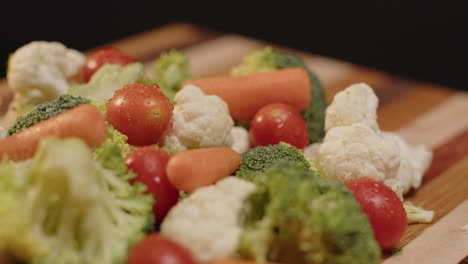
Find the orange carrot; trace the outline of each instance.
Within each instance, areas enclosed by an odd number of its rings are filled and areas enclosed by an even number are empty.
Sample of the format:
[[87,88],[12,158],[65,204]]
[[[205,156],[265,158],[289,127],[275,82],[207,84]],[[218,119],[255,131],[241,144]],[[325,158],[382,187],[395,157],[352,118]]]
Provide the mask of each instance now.
[[193,84],[197,86],[206,94],[219,96],[227,103],[230,113],[234,120],[250,120],[261,107],[271,103],[285,103],[291,105],[299,111],[303,110],[308,106],[311,99],[310,84],[309,78],[307,73],[304,69],[298,68],[285,69],[242,76],[225,76],[201,78],[188,80],[183,84]]
[[212,184],[219,180],[232,174],[238,167],[240,163],[240,155],[230,148],[224,147],[216,147],[214,148],[204,148],[185,151],[172,156],[168,162],[166,169],[168,179],[177,189],[184,191],[191,192],[200,187]]
[[44,121],[38,123],[0,141],[0,159],[7,157],[12,160],[17,161],[31,158],[34,154],[41,140],[52,136],[60,138],[77,137],[83,139],[90,147],[94,147],[103,142],[107,134],[107,130],[104,117],[100,111],[95,107],[89,104],[85,104],[76,107],[59,115]]
[[[231,259],[223,259],[219,260],[216,260],[208,263],[211,264],[257,264],[258,262],[251,260],[232,259]],[[274,263],[270,262],[262,262],[265,264],[274,264]],[[280,264],[278,263],[276,263],[276,264]]]

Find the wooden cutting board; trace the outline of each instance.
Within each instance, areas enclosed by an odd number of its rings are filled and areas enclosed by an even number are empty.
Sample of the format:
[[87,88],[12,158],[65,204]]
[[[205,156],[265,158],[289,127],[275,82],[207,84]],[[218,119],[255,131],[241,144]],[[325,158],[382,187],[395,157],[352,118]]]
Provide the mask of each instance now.
[[[462,204],[468,197],[468,93],[453,90],[433,84],[403,79],[380,71],[325,57],[291,50],[284,47],[272,45],[280,50],[291,51],[302,57],[317,74],[325,86],[328,99],[332,99],[335,93],[356,82],[366,82],[374,88],[380,101],[378,113],[381,130],[397,131],[410,142],[416,144],[424,144],[434,150],[434,159],[431,167],[425,176],[423,187],[407,195],[407,199],[417,205],[435,211],[435,217],[432,224],[422,224],[410,225],[398,247],[405,247],[397,263],[458,263],[468,255],[467,232],[463,231],[461,223],[468,224],[468,206]],[[177,23],[147,32],[110,44],[119,48],[143,62],[150,68],[154,59],[163,51],[174,48],[183,50],[190,60],[192,72],[198,75],[226,74],[232,66],[238,64],[245,53],[253,49],[262,48],[267,43],[239,35],[214,33],[189,24]],[[419,236],[427,241],[449,241],[456,245],[464,244],[454,250],[423,247],[424,243],[413,239]],[[11,95],[4,80],[0,84],[0,95],[3,100],[0,111],[4,111]],[[425,254],[410,254],[419,250],[429,250],[435,254],[442,252],[442,258],[429,260]],[[448,223],[458,223],[460,227],[443,224]],[[437,245],[442,248],[448,244]]]

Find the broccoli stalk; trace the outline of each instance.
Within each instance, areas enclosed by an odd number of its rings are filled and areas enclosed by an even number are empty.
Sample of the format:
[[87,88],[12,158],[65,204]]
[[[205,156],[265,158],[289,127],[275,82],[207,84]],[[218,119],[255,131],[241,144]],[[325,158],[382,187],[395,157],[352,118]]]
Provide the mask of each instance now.
[[52,101],[37,105],[32,111],[27,114],[23,116],[18,117],[9,129],[7,134],[11,135],[16,133],[26,128],[34,125],[40,122],[56,116],[81,104],[89,103],[90,101],[85,98],[77,96],[77,97],[69,95],[63,95]]
[[[0,255],[11,256],[15,259],[29,263],[67,263],[71,264],[90,263],[112,264],[125,262],[128,248],[144,236],[147,226],[152,225],[152,197],[144,194],[145,188],[142,184],[130,185],[127,180],[131,178],[130,174],[119,167],[118,171],[103,168],[100,161],[94,160],[92,152],[83,141],[76,139],[61,140],[50,138],[42,141],[34,158],[22,163],[3,162],[0,166],[0,223],[4,232],[0,231]],[[114,155],[121,154],[113,151]]]
[[259,262],[271,261],[287,263],[378,263],[380,259],[380,248],[374,239],[371,227],[366,217],[361,211],[352,194],[342,184],[328,185],[314,172],[310,170],[305,170],[303,164],[283,160],[253,179],[257,187],[256,191],[248,200],[243,210],[244,228],[238,248],[238,252],[242,257],[254,259]]
[[302,60],[293,54],[281,53],[269,47],[264,48],[266,49],[251,52],[245,56],[241,64],[235,67],[231,71],[231,75],[242,75],[294,67],[302,68],[307,71],[310,80],[312,99],[309,105],[302,114],[306,122],[308,131],[309,139],[311,143],[320,142],[323,138],[325,133],[324,128],[325,112],[327,105],[325,93],[321,83],[318,78],[305,64]]

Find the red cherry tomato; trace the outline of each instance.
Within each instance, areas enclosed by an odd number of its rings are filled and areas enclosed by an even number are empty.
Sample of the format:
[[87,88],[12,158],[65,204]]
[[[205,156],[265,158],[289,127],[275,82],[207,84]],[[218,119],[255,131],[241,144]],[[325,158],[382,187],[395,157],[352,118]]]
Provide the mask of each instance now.
[[345,184],[353,193],[355,198],[360,205],[361,209],[368,217],[374,232],[374,236],[382,249],[388,249],[394,247],[402,237],[407,227],[407,220],[405,211],[402,203],[395,193],[387,186],[383,183],[369,178],[361,178],[346,181]]
[[85,82],[88,82],[94,73],[102,66],[106,63],[111,64],[124,65],[135,62],[136,60],[128,55],[117,49],[113,47],[104,47],[106,48],[101,48],[94,51],[87,56],[87,60],[83,68],[83,77]]
[[149,235],[143,240],[136,244],[130,251],[127,264],[194,264],[196,263],[190,251],[173,241],[167,238],[161,236],[155,233]]
[[259,146],[266,146],[272,144],[276,144],[282,141],[291,144],[297,148],[302,149],[308,145],[309,141],[306,123],[298,111],[289,105],[281,103],[277,103],[264,106],[257,112],[251,121],[250,126],[250,143],[252,147]]
[[171,124],[173,106],[167,98],[156,84],[148,85],[136,83],[127,85],[115,92],[113,96],[106,104],[107,111],[106,116],[108,122],[116,129],[123,134],[127,135],[129,144],[141,146],[155,144],[161,139]]
[[153,213],[157,223],[161,223],[168,212],[178,201],[179,197],[179,192],[169,181],[167,177],[166,170],[167,163],[170,157],[167,153],[154,146],[148,146],[135,149],[126,156],[125,161],[128,168],[136,173],[137,177],[132,180],[132,182],[141,182],[147,186],[147,193],[152,194],[156,202],[153,208]]

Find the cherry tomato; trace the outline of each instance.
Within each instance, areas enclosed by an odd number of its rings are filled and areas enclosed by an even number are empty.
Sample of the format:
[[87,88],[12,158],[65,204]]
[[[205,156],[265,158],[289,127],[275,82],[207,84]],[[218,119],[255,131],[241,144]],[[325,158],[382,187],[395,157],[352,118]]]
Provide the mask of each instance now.
[[141,146],[154,144],[158,143],[168,129],[171,125],[173,105],[156,84],[148,85],[137,83],[127,85],[115,92],[113,96],[106,104],[107,112],[107,121],[116,129],[123,134],[127,135],[129,144]]
[[88,55],[86,62],[83,68],[83,77],[85,82],[88,82],[94,73],[102,66],[106,63],[111,64],[124,65],[135,62],[136,60],[128,55],[117,49],[113,47],[104,47],[106,48],[101,48],[94,51]]
[[152,233],[143,240],[136,244],[130,251],[127,264],[194,264],[196,263],[190,251],[173,241],[155,233]]
[[132,180],[132,182],[141,182],[147,186],[147,193],[152,194],[156,202],[153,208],[153,213],[157,223],[161,223],[168,212],[178,201],[179,197],[179,192],[169,181],[167,177],[166,170],[167,163],[170,157],[167,153],[156,147],[152,146],[148,146],[144,147],[136,148],[125,157],[125,161],[128,168],[136,173],[137,177]]
[[302,149],[308,145],[309,141],[306,123],[298,111],[291,106],[283,103],[276,103],[267,105],[259,109],[251,121],[250,126],[250,143],[252,147],[259,146],[266,146],[272,144],[276,144],[282,141],[291,144],[297,148]]
[[345,185],[353,192],[355,198],[360,205],[361,209],[368,217],[371,225],[373,229],[375,238],[382,249],[388,249],[394,247],[402,237],[407,227],[407,220],[405,211],[402,203],[396,194],[387,186],[383,183],[369,178],[362,178],[345,181]]

